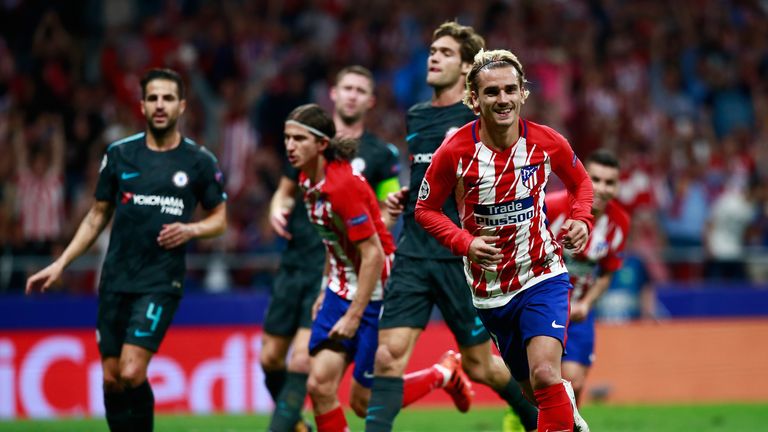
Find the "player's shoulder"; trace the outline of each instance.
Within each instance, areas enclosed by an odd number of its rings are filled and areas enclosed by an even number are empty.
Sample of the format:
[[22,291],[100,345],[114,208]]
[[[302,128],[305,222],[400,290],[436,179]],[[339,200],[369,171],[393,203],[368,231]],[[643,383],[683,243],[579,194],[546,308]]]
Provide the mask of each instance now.
[[426,111],[431,111],[432,107],[431,101],[424,101],[415,104],[410,107],[407,111],[408,116],[409,115],[422,113]]
[[480,141],[479,134],[479,122],[476,119],[462,126],[454,131],[449,131],[441,146],[454,151],[463,149],[468,146],[474,148],[475,144]]
[[111,143],[107,146],[106,153],[112,153],[125,150],[134,148],[141,145],[144,145],[145,141],[145,132],[140,132],[129,136],[115,141]]
[[538,123],[525,119],[521,119],[523,129],[523,133],[526,137],[526,140],[543,145],[555,145],[565,143],[567,143],[566,138],[560,133],[551,127],[543,124]]
[[185,151],[186,151],[193,157],[202,161],[217,164],[218,160],[214,154],[204,146],[200,145],[189,137],[183,137],[182,140],[181,145]]
[[607,203],[606,212],[613,221],[624,230],[627,231],[629,228],[631,221],[631,217],[629,213],[625,209],[622,205],[615,200],[612,200]]
[[368,146],[375,149],[380,152],[393,154],[395,156],[399,156],[399,151],[397,147],[391,143],[387,142],[377,135],[367,130],[363,134],[360,139],[360,144]]

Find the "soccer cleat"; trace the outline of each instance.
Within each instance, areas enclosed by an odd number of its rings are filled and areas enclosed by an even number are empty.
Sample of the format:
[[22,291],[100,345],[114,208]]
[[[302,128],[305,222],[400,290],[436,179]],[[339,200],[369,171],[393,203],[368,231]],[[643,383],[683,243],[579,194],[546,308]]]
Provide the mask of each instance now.
[[312,424],[307,421],[303,419],[302,419],[295,425],[294,430],[294,432],[313,432],[313,428]]
[[589,427],[586,422],[580,414],[577,408],[574,391],[570,382],[563,379],[562,381],[571,403],[573,409],[574,423],[574,432],[590,432]]
[[442,355],[438,364],[450,372],[450,377],[443,388],[451,397],[457,409],[463,413],[467,412],[470,408],[473,395],[472,385],[461,366],[461,355],[451,350]]
[[523,425],[519,416],[510,408],[508,408],[504,415],[502,422],[502,432],[527,432]]

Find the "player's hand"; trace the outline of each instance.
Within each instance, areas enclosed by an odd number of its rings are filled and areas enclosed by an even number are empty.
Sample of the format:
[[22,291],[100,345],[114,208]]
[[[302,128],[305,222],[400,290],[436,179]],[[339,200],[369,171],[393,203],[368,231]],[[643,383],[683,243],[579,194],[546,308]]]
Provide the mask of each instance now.
[[575,253],[581,253],[587,244],[589,233],[586,223],[573,219],[567,219],[564,223],[561,229],[565,234],[563,237],[563,243],[564,247],[571,250]]
[[35,291],[45,292],[47,290],[55,283],[59,280],[63,271],[63,266],[56,261],[28,278],[25,289],[25,293],[30,294]]
[[288,219],[290,212],[284,209],[278,211],[270,212],[270,223],[275,232],[280,236],[289,240],[293,237],[287,229]]
[[484,270],[494,272],[496,271],[496,266],[501,263],[503,256],[501,253],[501,249],[496,247],[494,244],[499,240],[499,236],[480,236],[474,238],[470,245],[468,253],[469,259],[479,265]]
[[580,301],[576,301],[570,305],[570,322],[579,322],[584,321],[587,317],[590,311],[590,306],[586,302]]
[[360,318],[353,317],[348,314],[345,314],[336,322],[330,331],[328,336],[332,339],[353,339],[360,324]]
[[184,244],[194,237],[194,231],[190,224],[176,222],[171,224],[164,224],[157,238],[157,241],[160,246],[166,249],[172,249]]
[[409,189],[406,185],[397,192],[389,193],[385,201],[385,209],[386,211],[392,219],[396,219],[398,217],[403,213],[406,200]]

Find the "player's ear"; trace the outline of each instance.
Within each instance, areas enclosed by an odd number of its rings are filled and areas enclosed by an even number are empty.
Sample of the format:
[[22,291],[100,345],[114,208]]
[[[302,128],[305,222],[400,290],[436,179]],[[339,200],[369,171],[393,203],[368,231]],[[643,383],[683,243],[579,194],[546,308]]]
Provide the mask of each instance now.
[[180,110],[179,115],[181,115],[185,112],[186,106],[186,99],[182,99],[181,101],[180,99],[180,104],[179,106]]
[[319,141],[318,148],[320,153],[324,152],[328,147],[330,144],[330,139],[326,138],[321,138]]
[[471,91],[470,94],[470,98],[472,106],[473,111],[476,115],[480,113],[480,109],[478,95],[476,91]]
[[335,85],[333,86],[332,86],[329,92],[329,96],[332,102],[334,102],[334,105],[337,101],[337,86]]
[[461,65],[461,72],[465,77],[470,72],[472,67],[472,63],[464,62],[462,62]]

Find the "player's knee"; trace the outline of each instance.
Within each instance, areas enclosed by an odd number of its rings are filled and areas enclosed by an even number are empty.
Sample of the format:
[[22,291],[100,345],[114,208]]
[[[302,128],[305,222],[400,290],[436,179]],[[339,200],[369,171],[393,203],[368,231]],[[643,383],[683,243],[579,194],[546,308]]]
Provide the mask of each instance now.
[[260,362],[263,369],[267,371],[278,370],[286,368],[284,356],[279,353],[273,349],[263,349],[260,353]]
[[109,376],[105,375],[103,379],[103,393],[117,393],[122,391],[123,387],[117,377],[113,376]]
[[375,375],[397,376],[402,375],[404,371],[405,365],[404,366],[405,349],[401,350],[390,345],[384,344],[380,344],[377,349],[375,357]]
[[310,375],[307,381],[307,391],[313,401],[319,401],[327,399],[335,394],[335,387],[332,382],[323,380],[316,376]]
[[531,365],[530,372],[531,383],[534,389],[538,389],[547,387],[556,384],[560,382],[560,372],[550,364],[545,362],[534,365]]
[[310,365],[310,358],[308,350],[294,350],[291,354],[289,361],[288,368],[291,372],[302,373],[308,373]]
[[475,382],[486,384],[490,381],[489,375],[490,373],[490,369],[487,361],[482,361],[485,360],[473,355],[468,355],[462,354],[462,367],[469,379]]
[[122,384],[131,387],[136,387],[142,384],[147,378],[146,369],[137,365],[129,364],[129,365],[122,367],[120,371],[120,380]]

